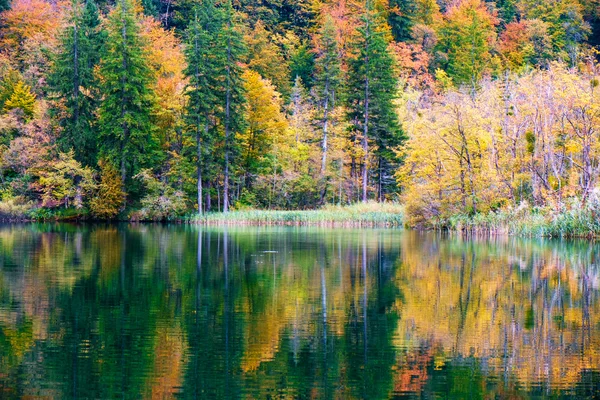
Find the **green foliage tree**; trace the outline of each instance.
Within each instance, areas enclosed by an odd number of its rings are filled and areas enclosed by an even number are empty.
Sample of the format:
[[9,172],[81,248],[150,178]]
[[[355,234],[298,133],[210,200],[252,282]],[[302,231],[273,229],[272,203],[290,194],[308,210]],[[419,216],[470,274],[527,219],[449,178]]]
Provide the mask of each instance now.
[[579,46],[588,36],[591,32],[589,23],[584,20],[583,15],[583,7],[580,2],[573,0],[562,0],[549,2],[545,1],[541,1],[524,0],[523,5],[526,11],[526,16],[531,19],[538,19],[548,24],[548,34],[555,57],[567,60],[574,64],[578,57]]
[[341,82],[341,72],[340,53],[336,37],[336,29],[332,17],[327,17],[320,31],[315,68],[316,82],[319,103],[322,109],[322,129],[323,133],[322,140],[321,174],[326,173],[327,163],[328,139],[331,115],[332,110],[335,106],[336,97],[339,93]]
[[441,25],[438,30],[439,40],[435,50],[445,55],[444,59],[439,62],[456,84],[468,84],[473,87],[477,84],[484,74],[492,69],[492,45],[496,35],[495,30],[496,18],[490,14],[482,0],[465,0],[447,12]]
[[291,54],[289,63],[290,65],[290,74],[293,79],[300,77],[304,86],[311,89],[313,85],[313,75],[315,60],[315,56],[313,50],[308,43],[302,43],[296,48],[295,48]]
[[187,208],[185,197],[183,192],[175,189],[162,180],[157,178],[148,169],[144,169],[134,177],[142,182],[146,190],[146,194],[141,200],[141,209],[132,215],[134,220],[146,220],[159,221],[166,220],[178,217],[184,214]]
[[233,156],[237,153],[237,147],[232,140],[236,135],[243,131],[244,123],[244,111],[245,105],[244,88],[242,76],[243,72],[240,63],[245,57],[246,49],[242,34],[238,28],[235,14],[230,0],[224,4],[225,22],[220,42],[225,44],[226,52],[225,56],[224,95],[224,109],[223,122],[225,135],[224,140],[223,206],[223,212],[229,212],[230,196],[229,189],[231,174],[231,164]]
[[101,47],[104,41],[104,33],[100,29],[100,21],[97,8],[93,0],[86,0],[84,5],[80,0],[73,0],[69,24],[62,33],[60,39],[61,43],[50,78],[50,84],[58,103],[54,109],[55,116],[62,127],[62,131],[59,140],[60,148],[64,151],[74,149],[74,158],[85,165],[96,165],[97,144],[95,121],[99,98],[98,83],[93,69],[99,64]]
[[143,168],[157,165],[160,158],[155,133],[155,126],[152,118],[155,102],[153,87],[155,79],[152,71],[149,66],[146,44],[140,34],[140,29],[131,0],[122,0],[108,16],[106,48],[100,67],[103,98],[99,111],[99,127],[101,143],[100,154],[119,167],[123,184]]
[[225,62],[224,48],[218,45],[217,39],[223,27],[224,19],[222,9],[215,7],[214,1],[205,1],[194,9],[194,17],[187,31],[187,39],[185,51],[187,67],[184,71],[188,79],[188,100],[186,110],[186,120],[190,131],[194,137],[196,164],[197,192],[197,205],[199,214],[203,212],[203,186],[202,177],[207,163],[212,157],[215,144],[215,121],[221,105],[222,93],[222,78],[225,72]]
[[390,26],[394,39],[402,42],[412,40],[412,29],[414,25],[414,15],[417,9],[417,6],[414,0],[389,0],[389,8],[388,23]]
[[348,111],[348,119],[353,123],[353,130],[362,132],[362,201],[366,202],[368,198],[368,186],[371,152],[369,147],[372,140],[376,146],[378,199],[383,200],[385,190],[384,183],[385,173],[383,165],[388,163],[393,159],[390,155],[391,148],[386,147],[399,145],[403,138],[402,133],[393,103],[396,97],[398,88],[398,80],[394,70],[394,61],[388,48],[388,34],[385,24],[381,22],[381,17],[368,6],[361,20],[362,22],[352,43],[352,55],[348,63],[349,68],[346,100]]

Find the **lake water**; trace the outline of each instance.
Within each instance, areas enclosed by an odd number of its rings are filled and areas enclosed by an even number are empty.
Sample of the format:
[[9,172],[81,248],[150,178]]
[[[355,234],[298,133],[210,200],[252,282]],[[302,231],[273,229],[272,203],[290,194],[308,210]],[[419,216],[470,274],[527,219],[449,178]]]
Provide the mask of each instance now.
[[173,225],[79,225],[33,224],[0,226],[0,398],[89,399],[196,398],[340,398],[530,398],[561,397],[592,398],[600,396],[600,246],[594,243],[506,238],[471,239],[393,230],[363,230],[271,227],[217,228]]

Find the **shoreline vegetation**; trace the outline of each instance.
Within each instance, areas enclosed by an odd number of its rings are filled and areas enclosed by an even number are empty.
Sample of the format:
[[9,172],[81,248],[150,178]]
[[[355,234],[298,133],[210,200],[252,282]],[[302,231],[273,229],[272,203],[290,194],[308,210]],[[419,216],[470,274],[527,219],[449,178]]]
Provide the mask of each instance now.
[[228,213],[210,213],[192,216],[186,220],[190,223],[213,225],[280,225],[303,226],[340,227],[403,227],[404,217],[404,209],[400,204],[368,202],[369,203],[359,203],[348,206],[340,206],[328,205],[318,210],[259,210],[253,209],[232,211]]
[[522,0],[499,2],[472,0],[349,2],[341,0],[294,2],[213,0],[172,2],[128,0],[0,0],[0,221],[149,221],[236,225],[403,226],[474,234],[594,238],[600,235],[596,209],[600,210],[600,10],[588,0]]
[[[517,207],[508,207],[500,210],[472,215],[464,214],[457,214],[441,219],[432,219],[426,223],[410,225],[406,217],[404,205],[397,203],[386,203],[368,202],[349,205],[327,205],[319,209],[311,210],[270,210],[250,209],[232,210],[227,213],[215,212],[188,215],[163,219],[139,218],[140,213],[132,212],[126,217],[114,220],[140,223],[167,222],[204,225],[255,226],[305,226],[347,228],[374,227],[383,228],[404,228],[428,231],[449,232],[466,235],[565,238],[581,238],[594,239],[600,236],[600,207],[595,207],[593,202],[585,206],[575,203],[558,210],[545,207],[533,207],[525,203]],[[47,221],[66,222],[70,221],[85,222],[97,221],[80,210],[66,209],[59,213],[51,213],[43,209],[37,209],[21,214],[0,212],[0,222],[6,223],[17,222],[34,222]],[[0,202],[0,211],[5,211]]]

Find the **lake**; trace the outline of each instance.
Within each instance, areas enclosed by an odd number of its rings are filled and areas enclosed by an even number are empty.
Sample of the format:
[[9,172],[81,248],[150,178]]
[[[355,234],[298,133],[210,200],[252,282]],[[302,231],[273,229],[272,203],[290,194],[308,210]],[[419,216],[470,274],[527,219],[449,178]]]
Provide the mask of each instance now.
[[370,399],[412,397],[439,398],[592,398],[600,396],[600,245],[585,241],[529,240],[512,238],[466,239],[455,236],[388,229],[335,229],[296,227],[265,227],[219,228],[182,225],[101,225],[29,224],[0,226],[0,398],[108,399],[175,398],[309,398]]

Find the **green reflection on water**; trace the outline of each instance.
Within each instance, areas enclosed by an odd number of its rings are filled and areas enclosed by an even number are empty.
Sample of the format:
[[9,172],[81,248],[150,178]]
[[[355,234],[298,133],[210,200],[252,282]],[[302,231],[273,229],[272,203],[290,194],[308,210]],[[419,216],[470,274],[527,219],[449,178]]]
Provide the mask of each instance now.
[[192,226],[138,225],[30,225],[0,226],[0,398],[44,397],[49,398],[387,398],[407,396],[449,398],[599,397],[600,327],[598,318],[599,246],[588,242],[503,239],[467,239],[393,230],[343,230],[312,228],[203,228]]

